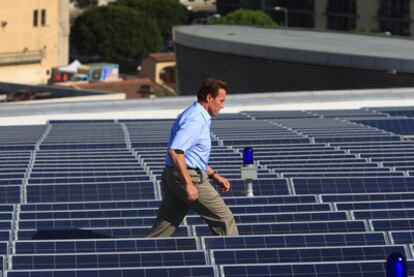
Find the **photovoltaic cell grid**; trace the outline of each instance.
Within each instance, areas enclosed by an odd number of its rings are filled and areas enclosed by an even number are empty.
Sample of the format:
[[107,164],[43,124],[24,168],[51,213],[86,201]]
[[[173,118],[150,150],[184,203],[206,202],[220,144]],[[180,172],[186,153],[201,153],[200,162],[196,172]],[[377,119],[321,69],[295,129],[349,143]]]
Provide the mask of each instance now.
[[339,261],[347,261],[352,260],[356,261],[365,260],[377,260],[381,261],[386,260],[387,256],[394,253],[402,253],[406,255],[404,247],[395,245],[396,246],[372,246],[326,247],[289,248],[275,248],[255,250],[251,249],[223,250],[215,250],[211,251],[215,264],[257,264],[280,263],[316,262]]
[[386,131],[401,135],[413,135],[414,133],[414,119],[397,119],[388,118],[384,119],[362,120],[356,120],[352,121],[354,122],[374,127],[380,129],[386,130]]
[[11,255],[13,269],[20,270],[25,269],[29,270],[42,269],[52,269],[75,268],[79,269],[86,268],[117,268],[163,266],[176,266],[185,265],[189,266],[196,265],[206,265],[205,251],[181,251],[177,252],[169,251],[171,252],[116,253],[106,253],[90,255],[91,254],[76,254],[64,255],[66,254],[53,255],[49,254],[45,255],[41,254],[33,255]]
[[269,248],[279,248],[302,247],[335,246],[370,245],[386,245],[386,234],[383,232],[374,232],[364,233],[348,232],[346,233],[328,233],[318,234],[306,233],[298,234],[276,235],[265,235],[259,236],[253,235],[249,236],[229,237],[203,237],[202,240],[206,248],[211,250],[218,249],[245,249],[256,248],[260,249]]
[[74,253],[81,253],[130,252],[173,251],[197,250],[197,242],[195,237],[187,237],[185,238],[171,238],[149,239],[135,239],[99,240],[77,240],[55,241],[16,241],[14,246],[15,250],[15,254],[45,254]]
[[[210,235],[208,228],[197,216],[191,213],[178,229],[175,237],[168,240],[141,240],[154,218],[158,204],[156,188],[152,178],[162,170],[169,129],[173,121],[169,120],[86,122],[57,122],[40,134],[35,141],[39,146],[26,183],[17,185],[20,197],[22,185],[26,187],[28,204],[19,206],[19,219],[16,246],[21,252],[9,256],[20,261],[8,276],[49,276],[73,276],[109,274],[116,277],[139,272],[132,267],[152,264],[150,258],[138,259],[154,253],[166,258],[155,262],[162,268],[145,267],[141,273],[150,276],[158,270],[161,275],[172,274],[172,269],[181,263],[196,263],[194,272],[184,272],[182,267],[176,268],[177,272],[194,276],[218,276],[218,267],[207,266],[209,248],[214,255],[236,256],[237,267],[230,264],[219,268],[225,277],[229,275],[228,268],[244,267],[249,269],[258,266],[260,270],[268,265],[243,265],[245,256],[234,254],[242,251],[249,258],[269,262],[273,248],[282,253],[293,253],[303,261],[295,266],[295,270],[307,272],[306,258],[314,261],[340,257],[331,265],[347,264],[338,260],[376,257],[383,262],[387,249],[402,250],[396,241],[392,246],[383,232],[406,232],[412,227],[411,212],[409,203],[401,204],[402,208],[387,203],[359,209],[344,206],[341,211],[334,211],[333,207],[347,201],[371,201],[410,200],[414,195],[406,186],[410,177],[389,177],[406,173],[412,156],[408,150],[412,146],[389,133],[352,122],[348,120],[380,119],[369,111],[350,111],[338,110],[334,112],[293,112],[275,115],[258,114],[256,118],[248,113],[228,115],[213,121],[213,142],[212,163],[224,176],[231,176],[234,191],[224,198],[233,211],[242,236],[234,238],[211,238],[229,240],[218,242],[210,248],[207,236],[200,245],[194,235]],[[22,148],[0,148],[0,180],[7,180],[9,188],[13,178],[20,181],[27,170],[34,146],[24,144]],[[260,170],[259,179],[255,184],[258,198],[244,199],[244,183],[235,177],[240,167],[241,149],[247,145],[253,145]],[[89,253],[94,253],[85,263],[107,266],[120,266],[122,262],[127,268],[97,270],[90,266],[85,272],[70,266]],[[316,192],[297,192],[303,183],[300,179],[318,179]],[[368,263],[360,262],[365,265],[351,274],[370,277]],[[177,262],[174,255],[186,252],[205,258],[203,263],[195,256],[183,257]],[[51,270],[47,274],[42,267],[68,267],[67,271]],[[242,125],[254,130],[255,137],[242,132]],[[140,188],[135,194],[125,188],[132,184]],[[11,233],[5,229],[5,243],[10,243]],[[17,270],[17,267],[38,268],[34,271]],[[17,168],[6,167],[12,157]],[[304,187],[316,189],[317,185],[305,182]],[[366,192],[353,191],[360,184]],[[315,270],[315,276],[324,276],[321,270]],[[410,240],[401,240],[404,245],[413,244]],[[327,255],[335,250],[342,255]],[[2,245],[0,249],[8,250],[10,246]],[[106,257],[117,259],[117,265]],[[280,271],[267,271],[274,276]],[[330,262],[324,262],[317,265],[328,266]],[[47,229],[48,220],[53,229]],[[376,249],[370,257],[369,250]],[[345,275],[345,268],[338,273]],[[404,168],[398,171],[395,165]],[[396,220],[393,216],[405,217]],[[319,199],[327,203],[318,204]],[[181,248],[177,247],[179,242],[183,243]],[[46,259],[50,265],[43,265]],[[382,190],[388,184],[390,188]]]
[[378,112],[384,113],[389,115],[392,117],[400,116],[413,117],[414,107],[411,107],[408,106],[404,107],[374,107],[366,108],[373,111]]
[[404,192],[412,192],[412,185],[414,178],[410,177],[380,177],[374,178],[371,177],[367,178],[293,178],[292,180],[294,188],[297,194],[314,194],[337,193],[353,193],[398,192],[402,193]]
[[148,199],[156,198],[153,183],[135,156],[126,146],[126,133],[122,125],[109,122],[94,122],[78,123],[68,122],[63,124],[52,125],[44,139],[36,156],[27,185],[27,201],[32,203],[45,202],[90,201]]
[[[360,277],[370,277],[372,276],[385,277],[386,268],[385,262],[375,262],[371,261],[365,262],[354,262],[339,262],[331,263],[327,262],[321,263],[295,264],[279,264],[257,265],[224,265],[220,266],[221,270],[226,277],[258,276],[269,277],[295,277],[299,276],[316,277],[347,277],[351,276]],[[414,261],[408,261],[409,275],[414,274],[412,269],[414,265]]]
[[196,266],[186,267],[173,266],[175,267],[163,268],[158,267],[138,268],[106,269],[70,270],[40,270],[36,271],[30,270],[20,270],[8,272],[8,277],[101,277],[105,276],[118,277],[140,276],[147,277],[157,277],[161,276],[170,277],[180,276],[185,277],[189,277],[193,276],[198,277],[208,277],[215,276],[216,269],[212,266]]

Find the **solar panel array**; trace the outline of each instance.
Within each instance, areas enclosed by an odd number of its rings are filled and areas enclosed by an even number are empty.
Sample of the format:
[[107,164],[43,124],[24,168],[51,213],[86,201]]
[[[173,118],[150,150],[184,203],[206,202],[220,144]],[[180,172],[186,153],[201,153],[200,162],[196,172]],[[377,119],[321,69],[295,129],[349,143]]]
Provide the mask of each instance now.
[[[0,127],[0,187],[0,277],[77,276],[213,276],[217,277],[244,276],[385,276],[385,260],[390,253],[399,252],[407,256],[410,275],[414,275],[414,163],[414,144],[411,140],[414,116],[414,108],[370,108],[355,110],[287,111],[247,111],[235,114],[223,114],[213,120],[211,136],[213,146],[210,162],[215,169],[231,180],[232,190],[222,195],[234,214],[240,233],[238,237],[215,237],[200,217],[191,211],[171,238],[144,238],[155,218],[161,197],[160,182],[172,120],[149,120],[51,121],[48,125]],[[253,146],[259,179],[254,181],[254,197],[245,197],[245,185],[240,176],[242,149],[247,146]]]

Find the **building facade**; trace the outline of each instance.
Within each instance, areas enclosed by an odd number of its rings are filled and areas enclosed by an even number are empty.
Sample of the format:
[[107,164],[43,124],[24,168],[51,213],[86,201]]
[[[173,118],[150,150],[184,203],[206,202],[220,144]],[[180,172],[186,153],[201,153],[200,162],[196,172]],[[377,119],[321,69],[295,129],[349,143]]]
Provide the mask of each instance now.
[[[244,8],[261,10],[267,13],[277,22],[284,26],[299,27],[335,30],[346,31],[369,32],[388,32],[393,35],[406,36],[414,36],[414,0],[217,0],[217,11],[221,14],[225,14],[239,8]],[[285,9],[275,10],[275,7],[281,7]],[[285,13],[287,8],[287,16]]]
[[50,76],[52,67],[68,64],[69,54],[69,0],[37,0],[33,1],[21,0],[15,0],[13,1],[0,1],[0,81],[6,82],[32,84],[46,84]]

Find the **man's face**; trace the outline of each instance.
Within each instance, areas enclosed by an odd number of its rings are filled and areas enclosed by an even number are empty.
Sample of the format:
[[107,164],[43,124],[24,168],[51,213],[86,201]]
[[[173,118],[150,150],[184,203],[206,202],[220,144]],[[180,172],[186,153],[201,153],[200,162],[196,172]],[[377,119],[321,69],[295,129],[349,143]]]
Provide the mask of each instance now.
[[226,96],[226,90],[224,89],[219,89],[217,97],[213,98],[211,94],[208,95],[207,98],[208,107],[207,110],[211,117],[212,116],[213,117],[218,115],[220,111],[220,110],[224,108],[224,104]]

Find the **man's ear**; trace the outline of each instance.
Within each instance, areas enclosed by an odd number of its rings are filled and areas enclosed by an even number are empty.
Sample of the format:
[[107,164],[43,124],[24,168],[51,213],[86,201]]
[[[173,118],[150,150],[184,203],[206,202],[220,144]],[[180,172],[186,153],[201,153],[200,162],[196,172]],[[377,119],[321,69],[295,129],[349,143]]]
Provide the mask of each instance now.
[[208,95],[207,93],[206,100],[207,102],[211,102],[213,99],[212,95],[210,92]]

